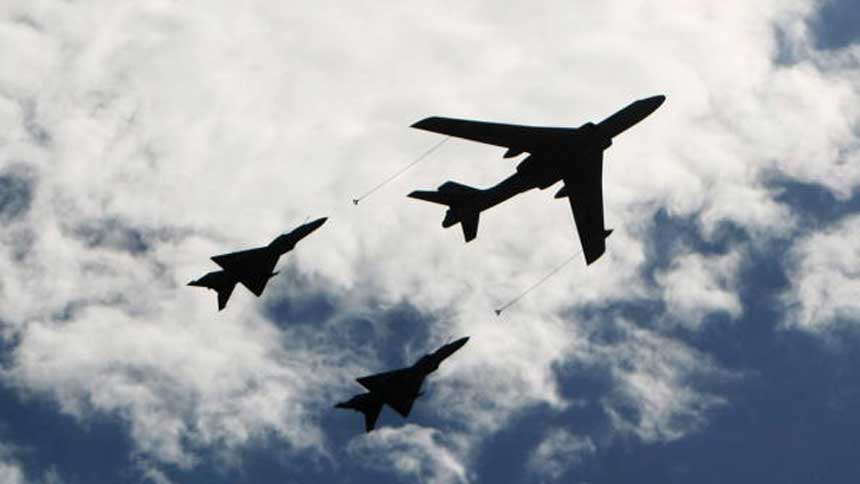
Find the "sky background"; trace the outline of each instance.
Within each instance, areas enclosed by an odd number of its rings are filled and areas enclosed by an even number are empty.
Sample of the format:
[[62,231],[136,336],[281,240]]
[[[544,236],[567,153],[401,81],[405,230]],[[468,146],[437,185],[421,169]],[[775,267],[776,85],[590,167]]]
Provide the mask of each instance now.
[[[860,13],[853,0],[639,0],[515,2],[304,2],[0,0],[0,484],[357,483],[628,483],[851,483],[860,475],[860,195]],[[443,209],[404,196],[452,180],[484,188],[510,174],[517,164],[497,148],[455,139],[356,207],[350,202],[441,139],[407,127],[430,114],[539,125],[574,126],[600,120],[634,100],[659,94],[668,96],[660,110],[615,140],[604,156],[606,226],[615,229],[604,257],[587,269],[580,258],[497,318],[493,311],[580,249],[569,209],[551,190],[530,192],[483,214],[478,238],[466,246],[458,229],[440,229]],[[238,287],[225,311],[217,312],[214,293],[184,285],[214,268],[209,256],[262,244],[308,219],[322,216],[330,221],[280,261],[280,272],[260,300]],[[431,376],[408,421],[386,408],[372,434],[364,434],[361,415],[331,408],[362,390],[353,378],[406,365],[453,338],[469,335],[472,340]]]

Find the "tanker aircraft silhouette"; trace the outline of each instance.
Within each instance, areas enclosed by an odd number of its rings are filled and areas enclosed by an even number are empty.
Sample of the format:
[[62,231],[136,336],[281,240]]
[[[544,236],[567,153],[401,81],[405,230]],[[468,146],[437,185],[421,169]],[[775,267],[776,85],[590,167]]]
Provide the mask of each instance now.
[[441,362],[465,345],[470,337],[464,337],[441,347],[433,353],[424,356],[412,366],[388,372],[357,378],[357,382],[366,388],[369,392],[357,395],[347,401],[336,404],[335,408],[351,409],[363,413],[365,417],[365,426],[367,433],[373,430],[383,404],[387,404],[405,418],[409,415],[414,402],[422,394],[421,387],[426,377],[437,369]]
[[219,311],[224,309],[235,287],[236,283],[240,283],[258,297],[262,294],[269,279],[278,273],[273,271],[280,256],[292,250],[298,242],[316,230],[326,222],[327,218],[323,217],[300,226],[289,232],[279,236],[266,246],[215,256],[210,258],[224,270],[210,272],[198,279],[188,283],[189,286],[205,287],[216,291],[218,295],[218,305]]
[[614,137],[636,124],[656,110],[665,100],[665,96],[660,95],[636,101],[597,124],[589,122],[578,128],[538,127],[506,124],[438,117],[430,117],[417,122],[411,127],[507,148],[503,158],[515,157],[523,153],[529,154],[516,168],[516,173],[491,188],[478,189],[450,181],[443,184],[435,191],[414,191],[407,196],[449,206],[441,226],[446,228],[460,223],[467,243],[476,237],[480,212],[498,204],[520,193],[536,188],[545,189],[561,180],[565,185],[556,193],[555,198],[568,197],[587,265],[593,263],[605,252],[605,240],[612,231],[604,227],[602,181],[603,151],[610,146]]

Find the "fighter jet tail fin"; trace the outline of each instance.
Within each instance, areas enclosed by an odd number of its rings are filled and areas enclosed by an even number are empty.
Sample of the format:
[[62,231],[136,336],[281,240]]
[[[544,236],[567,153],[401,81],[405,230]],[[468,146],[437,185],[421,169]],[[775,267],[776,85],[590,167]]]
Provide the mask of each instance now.
[[377,404],[369,405],[360,411],[364,414],[365,420],[365,424],[366,432],[371,432],[375,427],[376,422],[378,418],[382,408],[382,403],[375,403]]
[[336,404],[334,408],[351,409],[360,412],[365,416],[365,428],[368,433],[374,430],[376,423],[382,408],[383,402],[368,394],[359,395],[348,401]]
[[482,190],[452,181],[447,181],[435,191],[413,191],[408,197],[423,200],[448,206],[449,208],[442,223],[444,229],[460,222],[466,243],[472,240],[477,236],[480,210],[474,208],[475,197],[479,195]]
[[218,299],[218,310],[220,311],[224,309],[231,296],[236,284],[236,280],[232,282],[216,288]]

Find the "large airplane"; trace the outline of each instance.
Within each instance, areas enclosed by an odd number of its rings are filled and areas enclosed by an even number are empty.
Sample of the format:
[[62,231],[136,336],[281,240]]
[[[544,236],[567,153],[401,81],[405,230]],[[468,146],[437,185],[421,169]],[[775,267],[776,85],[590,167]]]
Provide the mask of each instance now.
[[516,173],[491,188],[478,189],[451,181],[444,183],[435,191],[413,191],[409,197],[449,206],[442,224],[444,228],[460,223],[467,243],[476,237],[480,212],[496,205],[520,193],[536,188],[545,189],[562,180],[564,184],[554,198],[568,197],[587,265],[593,263],[605,252],[605,240],[612,231],[605,228],[604,221],[602,179],[603,151],[611,145],[613,138],[650,115],[665,101],[665,96],[659,95],[634,102],[597,124],[589,122],[578,128],[540,127],[494,123],[441,117],[430,117],[417,122],[411,127],[507,148],[503,158],[510,158],[525,153],[529,154],[516,168]]
[[219,311],[224,309],[237,283],[240,283],[258,297],[262,294],[270,278],[278,274],[273,271],[281,255],[291,251],[298,242],[316,230],[326,222],[327,218],[323,217],[300,226],[289,232],[279,236],[266,246],[215,256],[210,258],[224,270],[210,272],[198,279],[188,283],[189,286],[205,287],[216,291],[218,295],[218,305]]
[[415,400],[422,395],[421,388],[426,377],[437,369],[441,362],[465,345],[470,337],[464,337],[441,347],[433,353],[424,356],[412,366],[388,372],[358,378],[356,381],[369,391],[355,396],[349,400],[336,404],[334,408],[350,409],[363,413],[365,417],[365,426],[366,432],[373,431],[383,404],[387,404],[405,418],[409,415]]

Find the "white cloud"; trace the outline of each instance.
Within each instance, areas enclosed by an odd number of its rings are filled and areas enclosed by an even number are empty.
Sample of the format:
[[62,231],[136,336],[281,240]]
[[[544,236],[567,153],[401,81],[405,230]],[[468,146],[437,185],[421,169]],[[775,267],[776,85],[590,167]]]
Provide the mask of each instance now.
[[860,241],[857,236],[860,231],[860,216],[850,216],[832,227],[809,235],[797,241],[789,258],[792,262],[787,279],[792,282],[785,296],[789,311],[787,322],[790,326],[813,331],[821,331],[841,322],[860,320],[860,301],[857,296],[860,285]]
[[27,484],[24,475],[19,466],[13,463],[0,462],[0,482],[7,484]]
[[11,444],[0,442],[0,483],[5,484],[63,484],[63,480],[59,475],[54,468],[49,468],[42,471],[41,478],[28,477],[23,465],[19,458],[19,454],[24,451]]
[[702,428],[713,410],[728,403],[724,398],[706,389],[713,384],[740,376],[722,369],[707,355],[677,340],[654,331],[638,327],[623,319],[611,323],[620,336],[617,340],[597,343],[586,361],[608,368],[615,383],[612,393],[600,399],[603,406],[619,433],[634,435],[646,442],[663,442],[675,440]]
[[366,465],[387,471],[394,470],[410,480],[430,484],[467,483],[472,481],[461,457],[465,450],[461,441],[464,437],[453,432],[446,434],[434,429],[409,424],[396,428],[383,428],[355,439],[350,444],[348,450],[353,457]]
[[343,371],[359,372],[359,367],[330,348],[325,349],[289,330],[282,334],[269,325],[254,318],[225,322],[145,322],[114,308],[88,307],[75,314],[71,322],[31,322],[15,353],[14,366],[5,376],[23,389],[55,395],[63,411],[84,419],[92,410],[119,414],[130,421],[132,435],[142,450],[163,460],[185,466],[194,465],[193,453],[184,445],[237,447],[274,432],[298,448],[323,449],[323,438],[316,424],[318,403],[330,397],[332,386],[343,378]]
[[[54,397],[65,411],[85,419],[91,411],[116,413],[128,421],[137,447],[158,459],[193,466],[198,446],[235,449],[270,431],[299,449],[326,451],[317,409],[330,407],[332,392],[373,363],[369,348],[348,350],[328,333],[279,328],[258,311],[262,304],[238,288],[227,310],[216,314],[212,294],[180,286],[210,269],[211,254],[260,244],[309,216],[332,215],[330,222],[283,261],[340,298],[334,321],[368,311],[370,299],[383,308],[405,301],[425,312],[444,316],[429,329],[433,340],[470,333],[474,340],[440,370],[433,398],[440,415],[467,422],[483,436],[499,429],[510,415],[541,402],[564,409],[553,368],[562,362],[605,356],[619,386],[606,400],[619,425],[650,441],[678,438],[705,422],[707,410],[722,400],[686,385],[687,366],[704,371],[702,356],[660,334],[631,329],[618,347],[596,347],[571,314],[584,305],[605,305],[635,299],[665,299],[669,306],[699,321],[706,310],[742,314],[732,283],[738,261],[683,253],[664,277],[666,291],[654,290],[641,276],[654,212],[696,217],[706,236],[727,221],[763,237],[785,234],[794,222],[764,183],[774,173],[824,185],[844,197],[858,181],[854,129],[859,119],[857,55],[817,53],[800,25],[816,3],[810,0],[743,2],[642,1],[513,3],[403,2],[368,8],[331,1],[297,3],[204,1],[78,2],[18,0],[0,6],[0,164],[26,164],[36,186],[29,212],[0,230],[0,316],[6,333],[21,341],[7,374],[21,390]],[[602,261],[585,269],[580,260],[497,319],[490,312],[579,248],[568,207],[545,193],[528,193],[483,215],[479,239],[464,247],[459,232],[439,228],[442,210],[402,196],[414,188],[432,188],[448,178],[484,187],[508,175],[515,167],[495,149],[454,140],[409,174],[354,208],[348,201],[396,170],[439,138],[405,127],[425,115],[439,114],[548,125],[575,125],[602,118],[635,98],[667,93],[667,105],[616,141],[606,155],[605,196],[608,225],[616,228]],[[94,246],[78,230],[107,220],[139,230],[148,249],[139,254],[121,250],[122,236]],[[791,32],[799,63],[776,65],[775,27]],[[274,301],[287,282],[275,283],[264,299]],[[635,409],[635,420],[616,408],[620,400]],[[488,405],[477,415],[475,401]]]
[[743,310],[737,291],[736,277],[741,260],[740,253],[734,251],[724,255],[710,256],[692,253],[677,256],[669,268],[659,273],[656,278],[663,289],[663,297],[669,317],[683,325],[698,329],[706,315],[717,312],[724,312],[737,319]]
[[597,450],[596,446],[589,436],[584,437],[578,436],[564,429],[556,429],[549,432],[530,456],[528,463],[529,468],[546,482],[558,481],[570,468],[575,466],[585,459],[589,458],[595,454]]

